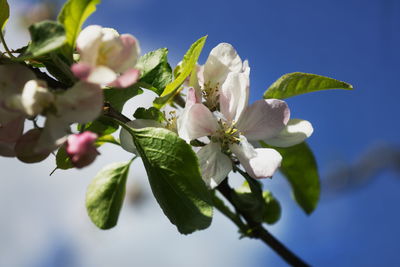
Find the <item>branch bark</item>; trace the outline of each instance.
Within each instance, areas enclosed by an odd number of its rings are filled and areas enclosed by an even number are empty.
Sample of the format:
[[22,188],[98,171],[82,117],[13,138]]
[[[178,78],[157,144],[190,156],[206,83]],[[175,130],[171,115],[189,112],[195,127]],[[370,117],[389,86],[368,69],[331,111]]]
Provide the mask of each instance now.
[[269,246],[289,264],[292,266],[305,267],[310,266],[301,259],[286,247],[277,239],[264,228],[261,224],[254,221],[249,217],[235,205],[232,196],[235,192],[229,185],[226,178],[216,189],[231,203],[244,219],[247,223],[250,229],[249,237],[259,239]]

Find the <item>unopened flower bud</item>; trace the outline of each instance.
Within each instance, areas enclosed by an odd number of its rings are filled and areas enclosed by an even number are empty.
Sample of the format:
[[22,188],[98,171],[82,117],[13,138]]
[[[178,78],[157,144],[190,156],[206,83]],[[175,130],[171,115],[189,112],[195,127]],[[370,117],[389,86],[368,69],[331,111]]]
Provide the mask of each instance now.
[[94,133],[89,131],[82,132],[84,133],[70,135],[67,140],[66,151],[70,158],[73,164],[77,168],[82,168],[92,163],[95,159],[99,153],[95,147],[94,143],[98,136]]
[[17,109],[23,111],[27,115],[32,117],[38,115],[43,112],[44,109],[48,107],[52,103],[53,103],[55,98],[53,94],[48,90],[45,82],[40,80],[29,80],[25,85],[20,95],[16,95],[12,97],[7,101],[7,105],[11,108]]

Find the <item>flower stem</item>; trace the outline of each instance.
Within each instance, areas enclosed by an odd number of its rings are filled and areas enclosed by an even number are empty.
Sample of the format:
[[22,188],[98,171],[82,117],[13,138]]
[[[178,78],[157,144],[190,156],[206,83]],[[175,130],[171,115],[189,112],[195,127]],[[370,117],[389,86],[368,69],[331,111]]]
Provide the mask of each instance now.
[[289,264],[292,266],[304,267],[309,265],[301,259],[286,247],[278,240],[263,227],[261,223],[258,223],[253,220],[243,212],[235,205],[232,197],[235,193],[233,189],[229,185],[226,178],[216,189],[231,203],[244,219],[247,223],[250,230],[247,236],[253,238],[259,239],[269,246]]
[[3,33],[0,28],[0,40],[3,45],[3,46],[10,58],[14,58],[16,57],[12,54],[5,41]]
[[[229,185],[227,181],[229,179],[226,179],[216,188],[230,203],[236,209],[236,214],[227,207],[225,205],[221,199],[214,195],[213,199],[215,207],[238,227],[243,236],[259,239],[274,250],[278,254],[289,264],[293,266],[303,267],[310,266],[287,248],[264,228],[261,224],[256,222],[248,216],[235,205],[232,197],[235,193],[233,189]],[[112,118],[124,123],[130,121],[129,119],[106,103],[103,110],[104,115]],[[237,168],[237,169],[243,176],[248,174]],[[238,215],[239,215],[245,220],[247,224],[244,223]]]

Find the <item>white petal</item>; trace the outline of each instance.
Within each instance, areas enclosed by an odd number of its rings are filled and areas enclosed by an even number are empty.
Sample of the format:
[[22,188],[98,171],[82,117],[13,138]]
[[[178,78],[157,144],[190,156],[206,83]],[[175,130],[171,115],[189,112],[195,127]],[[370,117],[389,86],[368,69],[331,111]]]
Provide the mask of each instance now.
[[77,82],[73,87],[69,89],[64,93],[57,96],[56,101],[57,114],[60,119],[69,123],[77,122],[78,123],[86,123],[91,121],[97,118],[101,114],[103,106],[103,94],[102,89],[98,86],[94,84],[90,84],[83,82]]
[[227,176],[232,169],[232,165],[231,161],[228,156],[221,152],[221,147],[220,143],[209,142],[209,144],[200,149],[197,155],[198,157],[203,179],[207,186],[212,189],[218,186]]
[[[120,132],[120,139],[121,147],[127,151],[136,154],[138,154],[137,150],[134,144],[132,136],[128,131],[123,128],[122,128]],[[162,126],[161,124],[153,120],[139,119],[138,119],[125,123],[130,127],[135,129],[139,129],[147,127],[154,127],[161,128]]]
[[220,111],[225,117],[228,121],[238,121],[243,112],[247,106],[249,93],[248,80],[248,76],[243,73],[230,73],[227,77],[226,81],[222,85],[219,98],[220,104]]
[[103,35],[102,31],[102,27],[97,25],[91,25],[82,30],[78,37],[76,42],[77,44],[77,49],[80,54],[80,61],[88,64],[95,67]]
[[203,75],[205,84],[210,83],[210,86],[213,87],[218,83],[222,84],[230,72],[234,72],[239,73],[242,69],[242,62],[239,56],[233,46],[227,43],[222,43],[213,48],[204,66],[204,70]]
[[289,120],[290,115],[290,111],[287,105],[284,101],[275,99],[269,99],[265,100],[259,100],[255,102],[244,111],[237,125],[238,129],[245,135],[248,140],[253,141],[263,140],[271,138],[279,134],[279,133],[285,126]]
[[216,119],[207,107],[202,104],[192,104],[189,108],[185,108],[182,113],[178,120],[178,135],[186,141],[199,138],[200,137],[212,135],[219,127],[218,123]]
[[201,103],[201,99],[196,92],[196,89],[192,87],[188,89],[188,93],[187,94],[185,108],[189,108],[193,105],[197,103]]
[[52,151],[59,145],[66,141],[68,133],[70,130],[69,123],[65,121],[60,118],[51,114],[48,115],[42,132],[39,139],[38,139],[36,147],[34,149],[35,152],[40,152],[44,150],[48,150]]
[[120,37],[121,42],[123,47],[120,53],[116,59],[115,59],[118,63],[119,61],[119,66],[113,70],[119,73],[122,73],[129,69],[134,67],[136,64],[139,57],[141,51],[139,43],[137,39],[133,36],[129,34],[122,34]]
[[39,114],[54,101],[54,95],[47,89],[47,85],[44,81],[38,80],[29,80],[25,85],[21,97],[21,103],[24,111],[27,115],[31,116],[35,116]]
[[264,140],[269,145],[280,147],[287,147],[295,145],[303,142],[306,138],[310,137],[313,132],[313,128],[310,122],[305,120],[297,119],[290,119],[286,127],[276,136],[272,138]]
[[281,155],[277,151],[273,149],[262,148],[258,149],[254,149],[244,138],[241,142],[242,143],[230,145],[231,151],[236,155],[240,162],[243,166],[248,174],[252,177],[257,179],[262,178],[270,178],[280,166],[282,159]]
[[103,66],[98,66],[94,68],[93,68],[86,80],[87,82],[100,85],[104,85],[109,84],[113,82],[117,79],[117,75],[114,71],[107,67]]

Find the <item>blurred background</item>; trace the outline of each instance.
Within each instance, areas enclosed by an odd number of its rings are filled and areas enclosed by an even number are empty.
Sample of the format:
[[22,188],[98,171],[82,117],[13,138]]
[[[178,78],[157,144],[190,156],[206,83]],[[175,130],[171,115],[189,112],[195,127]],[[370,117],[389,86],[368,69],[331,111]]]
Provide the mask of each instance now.
[[[204,63],[210,50],[220,42],[230,42],[244,59],[248,59],[251,67],[251,101],[259,99],[270,84],[285,73],[300,71],[328,76],[354,84],[355,91],[327,91],[298,96],[288,100],[293,117],[306,119],[312,122],[315,130],[309,142],[318,162],[322,185],[321,201],[315,212],[309,216],[305,215],[291,198],[289,185],[279,174],[263,183],[280,200],[283,211],[281,221],[268,228],[276,237],[313,266],[400,266],[400,258],[398,240],[400,236],[400,217],[399,213],[400,193],[399,89],[400,67],[400,2],[395,0],[304,0],[262,0],[232,1],[209,0],[196,1],[172,0],[104,0],[87,23],[116,28],[121,33],[131,33],[139,39],[144,53],[162,47],[169,47],[171,64],[178,63],[190,44],[203,35],[209,34],[200,62]],[[102,156],[92,165],[82,170],[57,171],[50,177],[55,162],[52,156],[40,164],[26,165],[14,159],[0,158],[0,166],[2,170],[0,192],[0,266],[49,267],[90,266],[211,266],[287,266],[284,262],[267,247],[255,240],[240,239],[235,226],[217,213],[209,229],[186,236],[180,235],[163,214],[152,195],[140,159],[132,165],[128,185],[128,194],[117,227],[109,231],[98,230],[89,220],[84,205],[86,187],[100,168],[108,163],[128,160],[131,155],[107,145],[101,149]],[[11,18],[6,30],[6,39],[10,47],[18,48],[26,44],[29,39],[26,27],[37,20],[55,17],[63,1],[36,1],[10,0]],[[130,102],[126,110],[126,115],[131,115],[139,104],[150,104],[153,96],[147,93]]]

